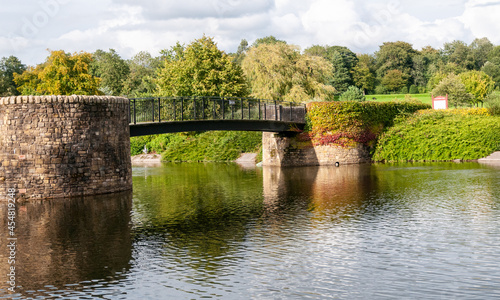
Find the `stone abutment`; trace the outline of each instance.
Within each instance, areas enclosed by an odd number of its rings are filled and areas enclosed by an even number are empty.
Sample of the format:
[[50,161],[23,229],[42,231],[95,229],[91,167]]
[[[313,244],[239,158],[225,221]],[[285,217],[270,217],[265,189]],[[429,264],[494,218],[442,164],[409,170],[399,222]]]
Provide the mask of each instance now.
[[39,199],[94,195],[130,190],[132,186],[129,125],[128,116],[129,103],[127,98],[102,96],[19,96],[0,98],[0,195],[5,195],[11,190],[15,190],[18,197],[26,199]]

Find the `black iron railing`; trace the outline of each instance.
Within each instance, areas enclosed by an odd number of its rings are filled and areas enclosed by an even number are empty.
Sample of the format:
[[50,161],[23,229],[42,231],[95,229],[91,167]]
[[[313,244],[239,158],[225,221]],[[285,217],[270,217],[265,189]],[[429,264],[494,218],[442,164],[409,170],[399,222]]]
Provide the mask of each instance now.
[[223,97],[148,97],[146,98],[130,98],[130,116],[129,123],[134,124],[148,122],[188,121],[203,120],[268,120],[288,122],[304,123],[306,109],[304,104],[249,98]]

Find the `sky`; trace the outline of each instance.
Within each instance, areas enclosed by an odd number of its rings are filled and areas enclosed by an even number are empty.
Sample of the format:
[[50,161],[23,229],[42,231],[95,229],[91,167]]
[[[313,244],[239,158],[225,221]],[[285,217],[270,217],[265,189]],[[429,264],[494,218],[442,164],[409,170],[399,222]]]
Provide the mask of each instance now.
[[304,49],[314,45],[338,45],[347,47],[356,53],[375,53],[384,42],[404,41],[411,43],[416,50],[428,45],[438,49],[445,43],[458,39],[469,44],[476,38],[487,37],[494,45],[500,45],[500,0],[375,0],[369,1],[357,0],[204,0],[24,0],[3,2],[0,11],[0,57],[17,56],[25,65],[35,65],[44,61],[48,55],[48,49],[72,52],[115,49],[126,60],[141,51],[147,51],[156,57],[161,49],[168,49],[177,43],[188,44],[204,35],[213,37],[220,49],[229,53],[236,51],[242,39],[246,39],[251,45],[256,39],[271,35]]

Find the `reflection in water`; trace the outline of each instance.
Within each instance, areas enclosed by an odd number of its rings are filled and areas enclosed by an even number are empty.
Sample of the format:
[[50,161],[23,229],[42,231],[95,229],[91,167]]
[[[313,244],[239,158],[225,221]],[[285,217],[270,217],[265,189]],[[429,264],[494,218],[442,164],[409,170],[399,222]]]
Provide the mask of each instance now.
[[[54,291],[83,289],[78,283],[87,281],[100,280],[115,276],[128,269],[131,257],[130,219],[131,201],[131,192],[124,192],[111,195],[55,200],[49,200],[17,204],[17,215],[15,232],[17,237],[16,272],[16,291],[26,296],[47,295]],[[6,245],[7,229],[7,218],[0,218],[0,232],[1,236],[0,253],[0,274],[7,274],[7,258],[8,254]],[[7,286],[5,280],[0,280],[0,295],[6,292]],[[1,203],[0,208],[0,215],[6,216],[7,212],[6,203]]]
[[444,163],[440,164],[392,164],[328,167],[242,169],[232,164],[168,164],[154,168],[136,167],[133,171],[134,194],[104,199],[45,202],[19,206],[20,226],[17,230],[23,250],[19,259],[23,269],[18,280],[24,295],[61,295],[66,298],[181,299],[215,298],[244,299],[292,299],[315,298],[372,299],[500,298],[500,189],[500,170],[485,165]]

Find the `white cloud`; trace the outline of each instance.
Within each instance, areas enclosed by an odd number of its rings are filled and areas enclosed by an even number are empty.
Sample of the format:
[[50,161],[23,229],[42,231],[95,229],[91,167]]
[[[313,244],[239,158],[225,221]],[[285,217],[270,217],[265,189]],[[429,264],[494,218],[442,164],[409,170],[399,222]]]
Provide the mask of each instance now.
[[500,24],[498,21],[498,17],[500,14],[500,1],[478,0],[469,0],[466,5],[466,9],[464,13],[460,18],[460,19],[471,32],[474,37],[488,37],[492,42],[497,44],[500,43],[500,37],[498,34],[500,31]]

